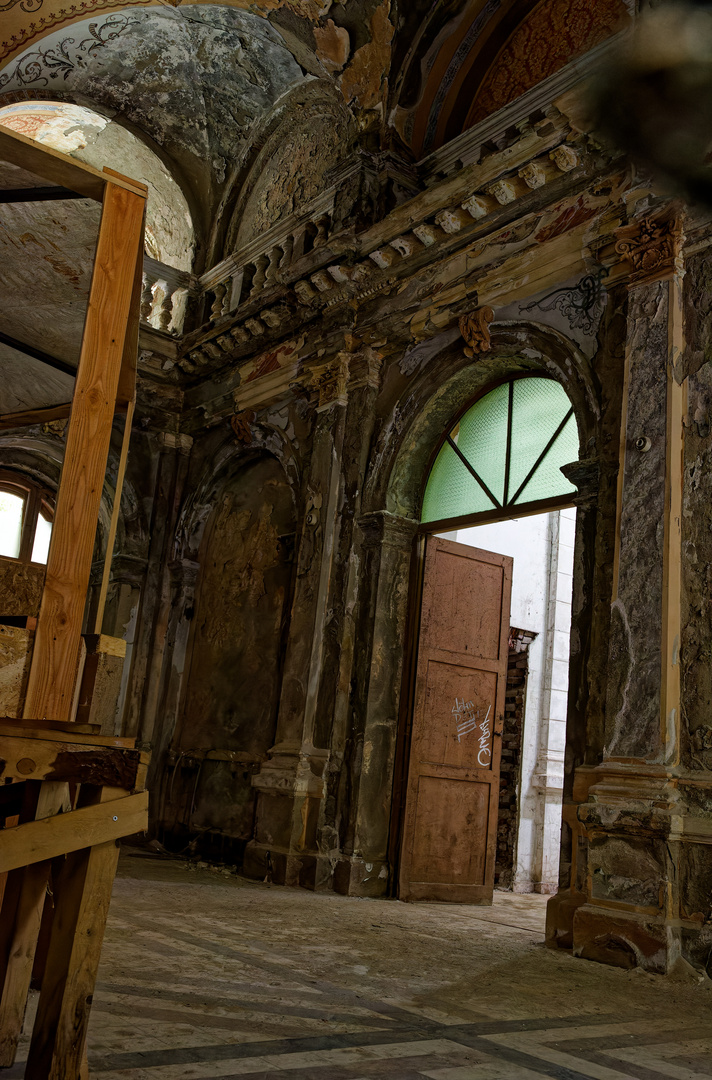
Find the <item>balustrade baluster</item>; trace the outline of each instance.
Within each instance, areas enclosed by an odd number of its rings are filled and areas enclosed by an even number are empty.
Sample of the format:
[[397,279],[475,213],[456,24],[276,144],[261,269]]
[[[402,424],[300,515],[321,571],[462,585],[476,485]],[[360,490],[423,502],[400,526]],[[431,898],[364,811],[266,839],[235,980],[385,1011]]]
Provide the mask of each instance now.
[[218,283],[212,290],[215,298],[211,308],[211,319],[218,319],[223,313],[224,302],[227,289],[225,283]]
[[153,303],[153,284],[145,273],[141,281],[143,286],[141,295],[140,312],[141,319],[146,322],[149,322],[152,311]]
[[158,319],[159,329],[167,333],[172,319],[173,309],[173,299],[172,294],[168,285],[164,283],[165,292],[160,307]]

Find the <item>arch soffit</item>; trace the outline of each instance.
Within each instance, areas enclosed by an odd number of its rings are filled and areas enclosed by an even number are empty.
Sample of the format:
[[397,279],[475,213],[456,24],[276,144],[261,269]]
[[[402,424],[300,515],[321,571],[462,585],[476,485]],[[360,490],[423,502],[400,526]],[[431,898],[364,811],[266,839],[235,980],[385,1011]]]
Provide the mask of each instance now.
[[301,473],[298,461],[292,444],[285,434],[278,429],[264,424],[256,423],[252,427],[252,441],[249,446],[239,445],[233,436],[226,436],[204,465],[184,504],[176,531],[175,558],[197,560],[203,536],[218,495],[227,482],[253,462],[263,457],[272,457],[280,464],[285,480],[291,491],[296,520]]
[[556,331],[534,323],[496,323],[490,327],[492,350],[474,363],[463,354],[461,339],[446,345],[430,360],[400,399],[383,428],[373,455],[365,488],[364,511],[384,510],[392,514],[417,520],[429,466],[445,434],[469,403],[500,381],[512,375],[537,372],[553,377],[562,385],[571,401],[578,425],[581,457],[591,453],[595,446],[600,407],[590,364],[571,341]]

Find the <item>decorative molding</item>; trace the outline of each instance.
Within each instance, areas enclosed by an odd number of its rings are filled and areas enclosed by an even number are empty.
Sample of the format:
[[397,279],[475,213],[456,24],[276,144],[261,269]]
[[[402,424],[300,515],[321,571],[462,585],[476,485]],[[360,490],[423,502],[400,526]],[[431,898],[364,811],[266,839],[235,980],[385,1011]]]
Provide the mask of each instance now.
[[672,274],[681,253],[682,235],[680,224],[675,216],[669,214],[663,218],[647,217],[616,230],[615,253],[630,265],[629,284],[634,285],[654,282]]
[[311,372],[311,387],[319,392],[317,412],[324,411],[334,405],[346,406],[348,397],[349,361],[351,353],[340,352],[331,361],[313,368]]
[[522,128],[530,118],[548,109],[565,94],[579,87],[588,78],[596,74],[602,62],[619,46],[621,35],[615,35],[581,57],[570,62],[558,72],[539,83],[510,104],[495,112],[420,161],[417,166],[419,174],[426,183],[433,183],[443,176],[448,176],[466,166],[480,161],[483,146],[495,140],[509,129]]
[[349,389],[358,389],[366,387],[376,390],[380,390],[382,359],[382,354],[367,346],[354,354],[350,354],[349,365]]
[[[12,72],[4,72],[0,77],[0,90],[11,82],[16,82],[21,86],[33,85],[37,86],[48,85],[48,78],[55,79],[61,75],[65,80],[78,65],[69,54],[69,47],[75,44],[75,38],[67,37],[49,50],[37,49],[19,56]],[[0,63],[38,36],[43,35],[65,23],[78,21],[104,9],[115,7],[144,6],[151,4],[155,0],[84,0],[80,3],[39,18],[10,39],[0,43]],[[99,48],[103,47],[139,20],[129,20],[127,15],[112,15],[104,24],[92,23],[89,27],[90,37],[80,41],[75,52],[91,55]],[[22,6],[21,10],[30,11],[40,10],[43,0],[25,0],[28,6]],[[109,25],[113,28],[105,39],[102,35],[102,30]]]
[[472,357],[477,354],[488,352],[491,348],[491,342],[489,326],[494,319],[494,311],[490,306],[485,306],[460,317],[459,324],[460,332],[465,341],[467,346],[464,350],[466,356]]

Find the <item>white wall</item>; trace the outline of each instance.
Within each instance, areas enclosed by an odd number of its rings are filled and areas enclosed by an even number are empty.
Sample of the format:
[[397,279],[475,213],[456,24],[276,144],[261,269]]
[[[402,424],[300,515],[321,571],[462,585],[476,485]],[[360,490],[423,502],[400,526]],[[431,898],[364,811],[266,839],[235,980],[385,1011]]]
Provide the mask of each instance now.
[[449,535],[458,542],[514,558],[510,624],[538,634],[529,650],[529,669],[525,707],[519,797],[519,819],[515,854],[514,892],[555,892],[558,872],[567,696],[575,510],[566,510],[462,530]]

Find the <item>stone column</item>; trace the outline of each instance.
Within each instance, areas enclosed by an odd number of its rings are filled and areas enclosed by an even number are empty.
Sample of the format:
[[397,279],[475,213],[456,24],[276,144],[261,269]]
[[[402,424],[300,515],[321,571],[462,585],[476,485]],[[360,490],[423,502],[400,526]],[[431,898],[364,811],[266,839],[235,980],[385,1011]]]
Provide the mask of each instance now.
[[360,475],[364,469],[373,418],[372,399],[377,389],[380,357],[370,350],[338,353],[332,360],[311,367],[311,385],[318,399],[297,560],[295,587],[275,743],[269,759],[252,781],[259,793],[255,839],[246,847],[244,870],[251,876],[271,876],[275,881],[314,888],[323,886],[331,875],[330,855],[320,851],[320,830],[324,825],[324,803],[330,776],[332,729],[339,674],[344,605],[355,499],[360,496]]
[[629,293],[627,347],[616,523],[603,761],[595,767],[577,769],[579,806],[576,811],[580,892],[583,900],[573,914],[572,941],[574,954],[627,967],[638,966],[666,973],[680,956],[680,898],[681,844],[687,812],[679,783],[680,707],[680,546],[684,389],[674,376],[682,345],[680,231],[672,216],[637,221],[618,231],[615,251],[621,261],[613,273],[627,273]]

